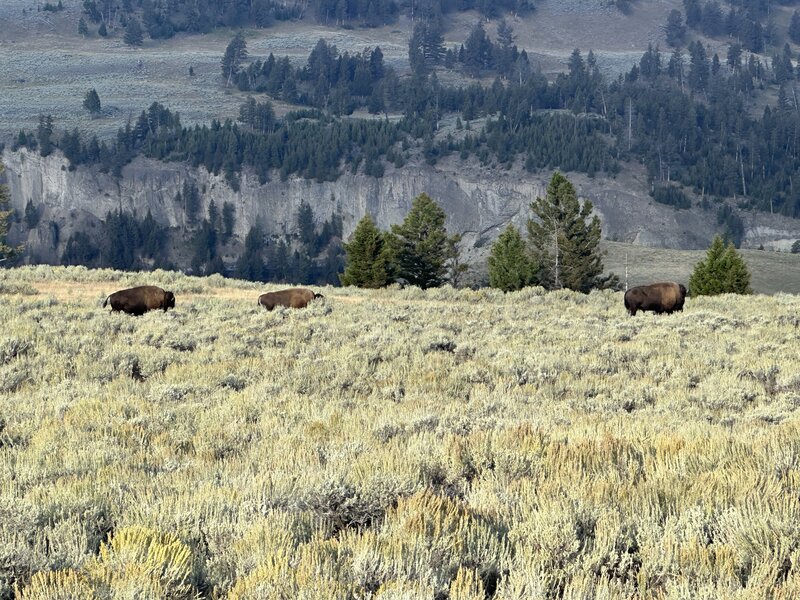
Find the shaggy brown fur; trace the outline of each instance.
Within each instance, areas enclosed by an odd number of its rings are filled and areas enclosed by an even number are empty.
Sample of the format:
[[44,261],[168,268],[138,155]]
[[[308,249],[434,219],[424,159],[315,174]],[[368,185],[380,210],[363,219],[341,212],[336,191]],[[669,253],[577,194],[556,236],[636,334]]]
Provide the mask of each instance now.
[[637,311],[653,311],[657,313],[671,313],[675,310],[682,312],[687,292],[684,285],[672,282],[665,282],[631,288],[624,294],[624,304],[631,316],[635,316]]
[[104,309],[110,301],[112,311],[120,311],[138,316],[150,310],[161,309],[165,311],[169,308],[175,308],[175,295],[170,291],[166,291],[156,286],[140,286],[118,291],[108,296],[103,303]]
[[289,308],[305,308],[313,299],[324,297],[320,294],[317,294],[306,288],[291,288],[274,292],[270,292],[260,295],[258,299],[258,304],[265,307],[269,311],[273,310],[276,306],[283,306]]

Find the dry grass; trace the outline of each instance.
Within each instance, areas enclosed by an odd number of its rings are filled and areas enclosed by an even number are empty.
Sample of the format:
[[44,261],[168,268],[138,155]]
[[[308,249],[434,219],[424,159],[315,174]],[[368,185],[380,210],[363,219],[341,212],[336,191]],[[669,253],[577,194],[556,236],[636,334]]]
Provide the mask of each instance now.
[[[794,598],[800,591],[800,419],[800,348],[797,344],[800,300],[788,295],[691,299],[682,315],[626,317],[619,293],[578,294],[530,289],[506,296],[495,291],[323,289],[326,298],[303,310],[259,311],[254,299],[266,286],[159,272],[145,276],[72,268],[35,267],[1,272],[4,289],[29,293],[0,293],[0,587],[0,596],[26,598],[432,598],[660,598]],[[136,318],[105,312],[98,305],[114,289],[148,281],[177,291],[177,308]]]

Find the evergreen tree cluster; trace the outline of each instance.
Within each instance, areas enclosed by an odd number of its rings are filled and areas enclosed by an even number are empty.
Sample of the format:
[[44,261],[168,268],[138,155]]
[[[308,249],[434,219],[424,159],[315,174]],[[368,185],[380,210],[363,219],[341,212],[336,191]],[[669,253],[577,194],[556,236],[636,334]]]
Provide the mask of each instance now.
[[293,68],[287,57],[277,59],[271,54],[264,61],[256,60],[239,72],[235,80],[238,88],[242,91],[262,92],[284,101],[328,110],[335,115],[350,114],[357,108],[369,106],[371,112],[376,113],[384,109],[386,88],[383,82],[388,74],[396,86],[396,75],[384,65],[383,54],[379,47],[365,50],[359,54],[340,53],[336,47],[320,39],[310,54],[305,67]]
[[651,193],[653,199],[657,202],[683,209],[691,207],[691,201],[680,187],[673,185],[660,185],[654,187]]
[[151,39],[167,39],[180,32],[197,33],[208,33],[218,27],[268,27],[276,21],[283,21],[302,17],[306,3],[298,1],[284,2],[277,0],[83,0],[83,20],[99,26],[98,35],[105,36],[109,30],[120,28],[126,37],[125,42],[131,45],[141,45],[145,32]]
[[602,276],[603,269],[599,244],[601,236],[600,222],[597,216],[591,216],[593,207],[591,202],[579,203],[574,187],[564,175],[556,171],[550,180],[545,198],[538,198],[530,205],[535,217],[527,222],[528,238],[527,243],[513,225],[509,225],[493,245],[488,263],[490,285],[507,292],[520,289],[531,284],[540,285],[548,289],[559,289],[566,288],[586,293],[595,288],[618,287],[620,283],[615,275]]
[[54,3],[46,2],[42,7],[42,11],[53,12],[59,12],[64,10],[64,8],[62,0],[58,0],[58,2]]
[[411,209],[402,224],[392,226],[389,232],[379,230],[369,215],[362,218],[344,249],[347,255],[346,266],[340,277],[342,284],[368,288],[384,287],[396,280],[406,282],[424,289],[439,286],[448,281],[456,286],[465,269],[460,262],[458,249],[459,235],[448,236],[444,225],[446,215],[439,205],[428,195],[424,193],[414,198]]
[[245,239],[244,250],[236,262],[235,273],[237,277],[255,281],[264,281],[325,284],[337,284],[339,275],[343,267],[342,231],[343,225],[341,213],[337,211],[319,227],[316,226],[313,210],[308,203],[303,202],[298,210],[295,223],[298,233],[294,238],[287,236],[276,241],[267,239],[262,229],[258,226],[252,226]]
[[376,27],[394,22],[397,18],[399,11],[399,6],[395,0],[316,0],[314,4],[314,13],[319,21],[326,25],[348,25],[357,24],[369,27]]
[[[770,3],[762,0],[744,0],[740,2],[730,2],[727,7],[722,5],[716,0],[683,0],[686,27],[696,30],[709,37],[720,37],[725,36],[737,40],[746,49],[752,52],[762,52],[767,43],[774,44],[777,34],[774,23],[770,20]],[[674,40],[677,29],[676,17],[670,15],[666,24],[668,40]],[[670,41],[670,45],[677,45]]]
[[764,108],[761,118],[749,117],[747,107],[755,89],[782,77],[779,63],[785,66],[791,57],[791,51],[785,47],[781,61],[773,61],[774,69],[768,68],[751,55],[746,63],[741,60],[741,49],[734,46],[723,66],[716,54],[709,58],[707,49],[697,41],[690,44],[688,66],[681,50],[675,49],[666,65],[657,49],[650,48],[630,72],[609,85],[607,98],[615,113],[608,119],[621,156],[638,157],[647,167],[651,177],[657,183],[680,182],[702,196],[741,197],[740,206],[782,213],[793,216],[800,216],[800,192],[794,184],[794,175],[800,164],[800,113],[794,109],[786,93],[779,95],[778,106]]
[[[89,35],[88,22],[99,27],[98,34],[104,36],[118,28],[128,35],[131,23],[135,22],[130,43],[137,45],[134,40],[145,33],[152,39],[167,39],[178,33],[208,33],[219,27],[270,27],[274,22],[301,19],[311,14],[322,24],[350,28],[354,26],[376,27],[394,23],[402,12],[413,20],[435,18],[456,11],[477,10],[486,17],[493,18],[505,10],[517,14],[526,13],[534,8],[531,0],[426,0],[425,4],[416,0],[83,0],[84,27],[79,31],[83,35]],[[60,0],[57,4],[46,3],[45,10],[57,11],[64,9]]]
[[146,216],[140,220],[133,214],[120,209],[108,213],[105,220],[100,223],[99,230],[91,233],[80,231],[73,233],[68,239],[61,260],[64,265],[84,265],[94,267],[105,266],[121,270],[139,270],[157,267],[168,267],[169,263],[164,258],[164,252],[168,238],[168,231],[156,222],[149,210]]
[[[338,178],[342,165],[350,165],[354,171],[363,163],[366,174],[381,176],[383,172],[380,162],[401,138],[401,128],[388,122],[360,120],[334,121],[317,114],[301,113],[289,114],[270,131],[259,131],[252,127],[241,127],[228,119],[223,123],[212,121],[211,126],[182,127],[179,115],[154,102],[148,110],[141,113],[135,123],[128,122],[118,133],[114,143],[101,142],[93,135],[87,142],[78,130],[63,132],[58,140],[53,139],[52,117],[42,117],[37,134],[21,131],[13,146],[14,150],[23,147],[38,149],[44,157],[57,147],[62,150],[73,168],[81,164],[100,164],[101,171],[120,176],[123,167],[138,155],[166,161],[187,161],[195,167],[202,166],[215,174],[223,173],[234,190],[239,190],[239,174],[244,166],[254,168],[262,183],[269,181],[270,171],[277,170],[283,179],[293,174],[320,181],[332,181]],[[272,110],[256,106],[261,116]]]
[[[343,215],[338,211],[320,225],[316,224],[312,208],[303,202],[296,216],[297,234],[269,240],[258,226],[253,226],[244,240],[244,248],[234,262],[225,262],[222,255],[233,252],[231,245],[236,219],[234,206],[226,201],[220,207],[211,199],[206,214],[200,218],[200,191],[193,182],[187,181],[175,198],[188,213],[184,231],[189,237],[187,257],[192,273],[208,275],[214,273],[256,281],[291,282],[309,284],[336,284],[344,265],[342,243]],[[90,230],[81,230],[70,234],[61,257],[61,264],[113,268],[121,270],[148,270],[154,268],[173,268],[167,256],[171,234],[167,228],[158,224],[149,211],[143,219],[138,219],[135,214],[121,210],[110,211],[104,220]],[[37,210],[29,203],[25,213],[25,220],[29,227],[35,227],[38,221]],[[19,250],[4,247],[0,235],[0,251],[6,248],[11,253]],[[0,234],[5,214],[0,212]]]

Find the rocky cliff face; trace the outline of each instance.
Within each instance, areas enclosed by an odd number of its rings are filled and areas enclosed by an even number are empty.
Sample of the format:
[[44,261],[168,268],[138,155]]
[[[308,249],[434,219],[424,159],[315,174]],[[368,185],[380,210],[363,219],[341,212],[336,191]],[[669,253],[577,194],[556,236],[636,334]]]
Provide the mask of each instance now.
[[[389,167],[382,179],[347,172],[335,182],[318,182],[295,178],[260,185],[253,175],[242,173],[240,191],[234,192],[222,177],[179,163],[167,163],[138,159],[126,167],[120,180],[85,166],[70,172],[66,159],[58,153],[45,158],[25,150],[3,153],[14,210],[21,216],[30,200],[39,211],[39,224],[30,232],[22,222],[15,225],[12,238],[26,244],[26,257],[31,262],[57,262],[72,231],[90,230],[112,210],[131,211],[141,218],[150,210],[154,218],[179,234],[187,229],[184,207],[174,199],[187,179],[194,181],[203,194],[201,211],[205,214],[212,199],[219,208],[227,201],[236,208],[235,238],[242,241],[252,225],[259,224],[268,235],[279,236],[292,232],[298,208],[303,200],[312,205],[316,220],[323,222],[339,209],[343,217],[345,238],[365,214],[370,214],[382,229],[402,221],[416,195],[426,192],[440,203],[448,216],[447,231],[463,234],[463,248],[467,262],[482,262],[492,241],[510,221],[522,229],[530,215],[528,205],[538,195],[544,195],[550,173],[533,176],[522,170],[503,171],[484,168],[476,163],[445,162],[435,166],[408,166],[398,170]],[[706,247],[718,228],[715,211],[679,210],[655,203],[647,194],[646,178],[629,173],[616,179],[591,179],[579,174],[568,174],[582,198],[591,199],[603,224],[603,237],[649,246],[690,249]],[[800,221],[761,213],[742,214],[746,226],[744,246],[788,248],[800,235]]]

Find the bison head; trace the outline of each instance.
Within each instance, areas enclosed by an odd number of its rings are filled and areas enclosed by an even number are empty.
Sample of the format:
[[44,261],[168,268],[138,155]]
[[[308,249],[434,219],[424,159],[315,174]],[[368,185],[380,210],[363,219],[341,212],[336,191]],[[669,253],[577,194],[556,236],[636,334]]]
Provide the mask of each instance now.
[[175,305],[175,297],[172,291],[166,291],[164,295],[163,308],[165,312],[169,307],[174,309]]

